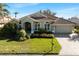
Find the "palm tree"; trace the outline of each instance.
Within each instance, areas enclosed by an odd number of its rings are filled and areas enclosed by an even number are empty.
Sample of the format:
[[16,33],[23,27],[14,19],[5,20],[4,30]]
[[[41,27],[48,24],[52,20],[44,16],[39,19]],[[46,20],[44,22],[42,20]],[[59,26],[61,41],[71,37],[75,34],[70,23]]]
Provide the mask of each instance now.
[[14,12],[15,16],[16,19],[18,12]]
[[4,22],[4,17],[9,15],[10,12],[8,11],[6,7],[8,7],[8,5],[4,3],[0,3],[0,16],[3,20]]
[[8,7],[8,5],[3,3],[0,3],[0,16],[4,17],[5,16],[9,15],[9,12],[6,7]]
[[52,10],[46,9],[48,10],[43,10],[42,13],[46,15],[56,15],[56,13],[52,12],[50,11]]
[[48,9],[47,12],[48,14],[52,15],[56,15],[56,13],[54,12],[50,12],[52,11]]

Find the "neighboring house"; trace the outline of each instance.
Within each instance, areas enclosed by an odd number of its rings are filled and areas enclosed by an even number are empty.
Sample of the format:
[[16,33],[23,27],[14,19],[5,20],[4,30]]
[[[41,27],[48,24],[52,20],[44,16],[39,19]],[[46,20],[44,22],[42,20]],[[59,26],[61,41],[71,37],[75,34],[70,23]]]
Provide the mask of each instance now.
[[48,15],[40,13],[42,12],[38,12],[27,16],[25,16],[21,18],[20,17],[21,24],[20,24],[22,28],[23,28],[27,31],[31,32],[32,34],[35,30],[36,31],[41,28],[55,33],[71,33],[75,25],[74,23],[69,21],[62,18],[59,18],[53,15]]
[[9,17],[3,17],[5,18],[0,17],[0,28],[1,28],[7,23],[12,19]]
[[77,17],[72,17],[68,19],[70,21],[76,23],[77,26],[79,26],[79,18]]

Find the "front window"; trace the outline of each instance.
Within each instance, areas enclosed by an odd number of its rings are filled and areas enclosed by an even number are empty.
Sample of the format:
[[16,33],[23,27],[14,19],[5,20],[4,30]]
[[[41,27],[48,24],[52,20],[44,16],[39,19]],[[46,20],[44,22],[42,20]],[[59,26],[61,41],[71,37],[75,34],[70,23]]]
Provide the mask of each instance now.
[[35,25],[35,30],[38,31],[36,30],[40,29],[40,23],[36,22]]
[[50,30],[50,25],[47,21],[45,25],[45,30]]

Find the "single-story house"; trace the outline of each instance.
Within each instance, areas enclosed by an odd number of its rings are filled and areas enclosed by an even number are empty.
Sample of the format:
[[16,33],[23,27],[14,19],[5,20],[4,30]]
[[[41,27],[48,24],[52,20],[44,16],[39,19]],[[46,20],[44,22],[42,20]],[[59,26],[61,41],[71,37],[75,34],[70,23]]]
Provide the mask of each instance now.
[[70,21],[75,23],[77,27],[78,25],[79,27],[79,17],[75,17],[77,16],[73,17],[72,17],[68,19]]
[[72,33],[72,31],[75,25],[75,23],[69,21],[62,18],[57,17],[54,15],[44,14],[40,12],[37,12],[30,15],[26,16],[25,16],[21,18],[20,17],[21,24],[20,24],[22,28],[23,28],[27,31],[31,32],[32,33],[35,31],[39,31],[37,30],[41,28],[55,33]]

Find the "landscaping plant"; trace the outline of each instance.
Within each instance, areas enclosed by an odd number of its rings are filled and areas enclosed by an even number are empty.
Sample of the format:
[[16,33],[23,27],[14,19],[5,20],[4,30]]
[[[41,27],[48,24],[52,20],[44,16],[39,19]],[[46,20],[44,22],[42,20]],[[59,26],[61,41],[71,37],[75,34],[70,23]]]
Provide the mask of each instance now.
[[40,30],[36,31],[32,34],[31,33],[31,38],[54,38],[54,36],[51,31],[48,31],[44,29],[38,29]]
[[10,38],[14,38],[16,36],[17,28],[17,22],[13,21],[12,21],[8,23],[4,25],[5,26],[1,29],[1,33],[3,37]]
[[11,39],[12,40],[24,40],[29,38],[29,36],[27,35],[25,30],[23,29],[18,28],[18,21],[14,20],[12,20],[12,21],[4,25],[4,26],[0,31],[0,36]]
[[24,29],[20,29],[19,31],[18,29],[17,35],[17,39],[20,39],[18,40],[23,41],[30,38],[27,34],[25,30]]

